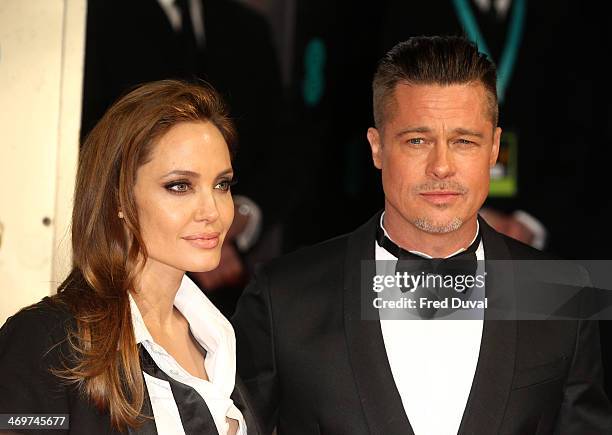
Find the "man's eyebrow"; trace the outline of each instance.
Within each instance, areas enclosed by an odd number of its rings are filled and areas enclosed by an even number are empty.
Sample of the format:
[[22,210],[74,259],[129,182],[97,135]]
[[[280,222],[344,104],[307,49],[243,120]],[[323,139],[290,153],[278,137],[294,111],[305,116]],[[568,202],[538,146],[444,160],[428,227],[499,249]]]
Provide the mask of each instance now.
[[[412,133],[431,133],[432,129],[423,126],[421,127],[410,127],[400,130],[396,135],[396,137],[400,137],[405,134]],[[456,134],[472,136],[480,138],[484,137],[483,133],[477,131],[464,128],[456,128],[451,131]]]
[[200,174],[196,172],[187,170],[173,170],[163,175],[162,178],[169,177],[167,176],[174,175],[179,175],[189,177],[197,178],[201,175]]
[[422,126],[420,127],[410,127],[400,130],[396,135],[396,137],[400,137],[405,134],[410,133],[430,133],[433,131],[428,127]]
[[454,133],[461,135],[476,136],[474,137],[482,138],[484,137],[483,133],[476,131],[463,128],[457,128],[453,130],[453,134]]

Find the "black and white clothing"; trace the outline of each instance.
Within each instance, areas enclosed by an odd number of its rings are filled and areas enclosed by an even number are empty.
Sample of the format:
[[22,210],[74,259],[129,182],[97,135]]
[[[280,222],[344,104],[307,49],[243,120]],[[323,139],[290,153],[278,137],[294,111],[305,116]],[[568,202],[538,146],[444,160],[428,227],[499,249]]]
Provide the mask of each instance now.
[[[204,401],[203,408],[208,408],[217,430],[219,434],[226,434],[228,430],[227,417],[239,421],[238,435],[246,435],[247,431],[243,416],[230,398],[234,388],[236,372],[235,353],[235,339],[233,330],[229,322],[213,305],[191,279],[185,275],[175,298],[174,305],[189,322],[191,334],[206,351],[205,366],[209,381],[195,377],[182,368],[166,350],[155,342],[147,328],[136,304],[130,295],[132,319],[136,341],[141,347],[141,352],[146,352],[152,361],[147,361],[145,355],[143,359],[153,365],[153,371],[145,370],[143,374],[149,396],[158,433],[169,434],[184,434],[184,413],[179,412],[182,404],[172,388],[174,380],[196,391],[198,395],[193,395],[196,401]],[[159,371],[164,372],[157,376],[153,374]]]
[[[438,321],[424,320],[406,320],[404,316],[398,319],[389,319],[381,318],[380,325],[386,353],[395,384],[400,395],[404,409],[415,434],[452,434],[458,431],[469,395],[476,370],[481,342],[484,319],[462,320],[451,319]],[[388,271],[379,271],[378,268],[393,265],[397,258],[374,241],[377,264],[377,275],[389,275]],[[475,253],[481,267],[484,263],[484,248],[481,240]],[[379,224],[386,236],[390,238],[384,226],[384,212]],[[415,376],[414,370],[406,370],[406,367],[418,367],[419,376]],[[477,240],[480,225],[478,223],[476,233],[470,245]],[[426,254],[414,251],[409,252],[428,258]],[[466,249],[464,248],[448,256],[450,257]]]
[[[129,429],[130,434],[224,434],[225,416],[238,419],[240,427],[239,434],[261,434],[245,389],[239,378],[235,376],[234,355],[235,343],[231,326],[188,278],[184,279],[175,301],[176,305],[189,322],[192,334],[207,352],[205,363],[210,382],[189,375],[159,346],[155,344],[143,323],[137,308],[132,303],[132,317],[140,353],[146,388],[142,414],[155,416],[138,429]],[[110,426],[110,418],[107,412],[101,413],[75,388],[68,386],[50,372],[51,368],[60,368],[72,352],[67,342],[67,329],[76,327],[74,318],[66,309],[45,297],[41,302],[22,310],[7,320],[0,330],[0,414],[69,414],[70,429],[59,433],[84,434],[88,435],[118,433]],[[28,430],[29,435],[37,432]]]
[[[373,283],[376,233],[380,218],[379,213],[354,232],[290,254],[263,267],[241,298],[232,321],[236,333],[238,371],[258,407],[267,431],[277,425],[279,435],[364,435],[368,434],[413,435],[432,427],[426,418],[414,417],[411,405],[396,383],[380,321],[367,319],[378,316],[376,308],[361,301],[361,281]],[[539,321],[492,320],[486,309],[475,372],[453,372],[471,384],[466,403],[458,403],[464,408],[447,433],[522,435],[612,433],[612,409],[601,387],[602,375],[597,322],[573,320]],[[540,252],[498,233],[481,220],[480,227],[487,271],[486,292],[490,302],[512,293],[493,260],[536,260],[549,258]],[[405,370],[412,381],[421,375],[423,361],[419,359],[419,366],[406,362]],[[408,352],[419,350],[411,343],[417,331],[405,332],[404,345]],[[441,420],[449,416],[444,406],[432,412]]]

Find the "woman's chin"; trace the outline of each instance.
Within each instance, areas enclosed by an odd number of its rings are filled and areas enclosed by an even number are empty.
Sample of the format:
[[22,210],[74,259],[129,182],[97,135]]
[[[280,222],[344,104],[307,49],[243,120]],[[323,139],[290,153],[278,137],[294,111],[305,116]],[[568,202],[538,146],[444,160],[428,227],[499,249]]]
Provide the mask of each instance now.
[[196,273],[200,273],[209,272],[216,269],[219,265],[220,263],[219,259],[215,259],[217,260],[215,261],[212,260],[205,263],[201,262],[197,264],[191,265],[191,267],[187,268],[187,272]]

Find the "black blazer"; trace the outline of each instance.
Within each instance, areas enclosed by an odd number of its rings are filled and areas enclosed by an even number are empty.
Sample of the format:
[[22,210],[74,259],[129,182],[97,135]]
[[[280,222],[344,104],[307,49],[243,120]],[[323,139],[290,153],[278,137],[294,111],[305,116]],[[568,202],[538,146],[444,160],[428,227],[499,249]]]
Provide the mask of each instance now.
[[[379,321],[363,321],[360,303],[361,260],[373,260],[375,235],[380,213],[356,231],[284,257],[263,268],[242,296],[233,320],[237,338],[238,369],[264,420],[267,434],[276,424],[280,434],[315,434],[352,435],[371,434],[398,435],[413,434],[389,366]],[[549,321],[492,320],[486,310],[481,346],[476,373],[458,434],[612,434],[612,409],[601,387],[602,375],[597,322],[575,320]],[[481,229],[487,260],[545,259],[544,254],[499,234],[481,220]],[[502,296],[500,289],[505,283],[495,279],[495,265],[487,263],[487,296],[489,300]],[[374,271],[369,270],[369,283]]]
[[[53,433],[88,434],[86,435],[119,433],[111,428],[109,413],[100,413],[74,388],[63,384],[61,380],[50,372],[50,368],[61,368],[63,356],[70,356],[70,348],[66,340],[66,327],[74,327],[74,319],[71,314],[44,298],[41,302],[25,309],[10,317],[0,331],[0,414],[30,414],[34,413],[57,414],[69,414],[70,429]],[[259,423],[254,418],[246,391],[241,381],[237,377],[235,389],[231,397],[243,415],[248,429],[249,434],[261,434]],[[155,424],[151,421],[135,431],[129,429],[129,433],[148,434],[156,434]],[[211,414],[203,417],[212,429],[205,433],[217,434]],[[152,415],[150,400],[146,393],[143,413]],[[30,434],[40,432],[28,430],[24,432]]]

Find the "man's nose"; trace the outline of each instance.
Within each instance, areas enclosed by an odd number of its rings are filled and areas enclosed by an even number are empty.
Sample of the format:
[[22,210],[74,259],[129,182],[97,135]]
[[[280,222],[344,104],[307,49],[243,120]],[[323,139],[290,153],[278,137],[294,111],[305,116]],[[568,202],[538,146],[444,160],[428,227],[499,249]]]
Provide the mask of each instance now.
[[437,143],[432,149],[428,157],[427,170],[427,175],[437,179],[444,179],[454,175],[455,171],[453,157],[449,147],[444,143]]

